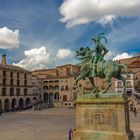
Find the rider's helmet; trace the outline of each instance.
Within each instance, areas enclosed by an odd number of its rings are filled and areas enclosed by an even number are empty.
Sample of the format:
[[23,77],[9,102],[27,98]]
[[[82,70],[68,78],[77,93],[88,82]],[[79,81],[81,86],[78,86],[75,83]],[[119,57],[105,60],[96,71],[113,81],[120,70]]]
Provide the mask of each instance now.
[[105,36],[104,37],[104,33],[99,33],[98,35],[91,39],[96,43],[94,44],[99,43],[101,42],[99,41],[103,38],[105,41],[106,44],[107,42],[107,40]]

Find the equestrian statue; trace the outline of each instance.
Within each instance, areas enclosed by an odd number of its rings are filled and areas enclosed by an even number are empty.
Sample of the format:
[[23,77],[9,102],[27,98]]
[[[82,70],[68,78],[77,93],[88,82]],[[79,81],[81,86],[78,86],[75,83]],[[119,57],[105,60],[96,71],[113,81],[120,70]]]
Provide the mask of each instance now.
[[[103,33],[99,33],[98,35],[92,38],[93,43],[94,41],[95,46],[92,50],[88,47],[81,47],[78,51],[77,49],[76,54],[77,58],[81,60],[80,67],[81,67],[81,71],[79,75],[76,79],[76,85],[79,93],[78,81],[87,77],[90,81],[92,85],[92,88],[89,94],[95,94],[96,97],[98,97],[105,93],[107,93],[108,89],[111,87],[112,83],[112,78],[116,78],[122,81],[123,83],[123,95],[125,92],[126,84],[126,80],[121,74],[122,69],[124,69],[126,73],[127,76],[129,76],[127,66],[123,64],[119,64],[118,62],[110,60],[106,61],[105,61],[104,57],[109,51],[101,42],[102,38],[103,39],[105,40],[105,43],[107,43],[107,40]],[[99,92],[98,93],[98,88],[94,83],[94,77],[105,78],[107,85],[104,89]]]

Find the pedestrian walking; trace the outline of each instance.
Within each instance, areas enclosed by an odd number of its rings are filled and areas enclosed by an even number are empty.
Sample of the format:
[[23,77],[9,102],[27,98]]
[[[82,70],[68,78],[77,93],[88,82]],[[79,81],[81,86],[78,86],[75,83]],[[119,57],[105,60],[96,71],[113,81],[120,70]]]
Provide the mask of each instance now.
[[69,140],[72,140],[73,131],[71,127],[69,130]]

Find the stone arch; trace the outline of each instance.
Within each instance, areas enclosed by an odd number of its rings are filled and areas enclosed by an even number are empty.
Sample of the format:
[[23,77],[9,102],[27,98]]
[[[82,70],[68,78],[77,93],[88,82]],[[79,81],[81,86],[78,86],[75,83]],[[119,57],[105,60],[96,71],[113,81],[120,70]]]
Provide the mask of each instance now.
[[18,104],[20,109],[23,109],[24,107],[24,99],[22,98],[20,98]]
[[25,102],[27,104],[25,105],[30,104],[31,104],[31,99],[29,98],[27,98]]
[[43,89],[46,90],[44,89],[48,89],[48,86],[44,85]]
[[8,98],[4,100],[4,111],[10,111],[10,98],[9,100]]
[[58,90],[59,89],[59,85],[55,85],[54,88],[54,89]]
[[54,99],[57,100],[59,100],[59,93],[57,91],[54,95]]
[[4,110],[3,109],[2,107],[3,105],[2,100],[0,98],[0,111]]
[[33,97],[34,102],[36,99],[37,101],[37,97]]
[[44,93],[44,100],[48,100],[48,93]]
[[51,84],[49,87],[49,89],[53,89],[54,88]]
[[17,101],[14,97],[14,99],[12,99],[11,104],[11,109],[14,110],[15,110],[15,106],[17,105]]

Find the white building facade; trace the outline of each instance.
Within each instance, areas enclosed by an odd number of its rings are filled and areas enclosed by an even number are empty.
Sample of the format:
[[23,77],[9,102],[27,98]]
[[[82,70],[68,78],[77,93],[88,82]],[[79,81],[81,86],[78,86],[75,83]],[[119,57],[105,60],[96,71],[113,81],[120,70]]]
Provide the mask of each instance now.
[[[126,88],[126,93],[127,95],[131,95],[135,93],[134,82],[134,76],[132,73],[128,75],[130,76],[128,77],[127,78],[126,77],[126,74],[122,74],[123,77],[126,78]],[[123,82],[120,80],[116,79],[115,82],[115,92],[118,93],[122,93],[123,91]]]

